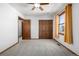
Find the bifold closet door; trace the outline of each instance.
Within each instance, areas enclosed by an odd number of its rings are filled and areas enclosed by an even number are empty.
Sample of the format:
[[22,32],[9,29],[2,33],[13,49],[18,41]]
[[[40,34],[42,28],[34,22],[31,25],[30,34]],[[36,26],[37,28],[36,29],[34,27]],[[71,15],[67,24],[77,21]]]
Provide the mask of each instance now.
[[22,37],[23,41],[25,39],[30,39],[31,35],[31,25],[30,20],[23,20],[22,23]]
[[53,35],[52,36],[53,29],[52,31],[53,27],[52,29],[53,23],[53,21],[51,20],[39,20],[39,38],[42,39],[52,39]]

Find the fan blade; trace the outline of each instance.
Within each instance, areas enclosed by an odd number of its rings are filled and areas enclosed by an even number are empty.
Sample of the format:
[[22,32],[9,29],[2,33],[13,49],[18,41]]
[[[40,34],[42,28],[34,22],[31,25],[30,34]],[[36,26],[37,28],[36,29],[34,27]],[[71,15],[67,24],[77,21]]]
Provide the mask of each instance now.
[[40,5],[48,5],[50,3],[40,3]]
[[39,9],[43,11],[43,9],[40,5]]
[[30,4],[35,4],[33,3],[27,3]]
[[[48,5],[50,3],[38,3],[41,5]],[[27,3],[30,4],[36,4],[34,3]]]
[[34,10],[36,8],[34,7],[31,9]]

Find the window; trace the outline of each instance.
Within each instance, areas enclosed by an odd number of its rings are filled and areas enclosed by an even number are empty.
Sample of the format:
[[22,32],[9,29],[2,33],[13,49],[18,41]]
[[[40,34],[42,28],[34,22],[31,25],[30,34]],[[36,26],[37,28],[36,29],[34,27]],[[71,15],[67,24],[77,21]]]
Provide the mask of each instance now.
[[59,17],[59,34],[63,34],[64,36],[64,24],[65,16],[65,12],[64,12],[60,14]]

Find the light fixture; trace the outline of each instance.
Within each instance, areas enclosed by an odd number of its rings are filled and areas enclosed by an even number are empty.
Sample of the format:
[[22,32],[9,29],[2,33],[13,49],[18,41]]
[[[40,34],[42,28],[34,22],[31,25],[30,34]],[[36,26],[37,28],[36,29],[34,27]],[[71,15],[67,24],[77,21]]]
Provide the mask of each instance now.
[[37,8],[41,7],[40,6],[40,4],[38,3],[34,3],[34,6]]

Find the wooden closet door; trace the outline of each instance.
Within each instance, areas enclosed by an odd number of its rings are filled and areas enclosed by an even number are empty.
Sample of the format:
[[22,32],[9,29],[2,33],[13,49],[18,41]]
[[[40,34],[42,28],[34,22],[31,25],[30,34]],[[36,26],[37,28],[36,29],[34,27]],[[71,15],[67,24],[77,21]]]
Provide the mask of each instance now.
[[52,30],[53,32],[52,27],[53,23],[52,25],[52,20],[40,20],[39,23],[39,38],[42,39],[52,39]]
[[31,36],[30,31],[31,29],[30,20],[23,20],[22,25],[22,37],[23,41],[25,39],[30,39]]
[[53,37],[53,21],[51,20],[49,21],[48,22],[48,29],[49,35],[49,39],[52,39]]

